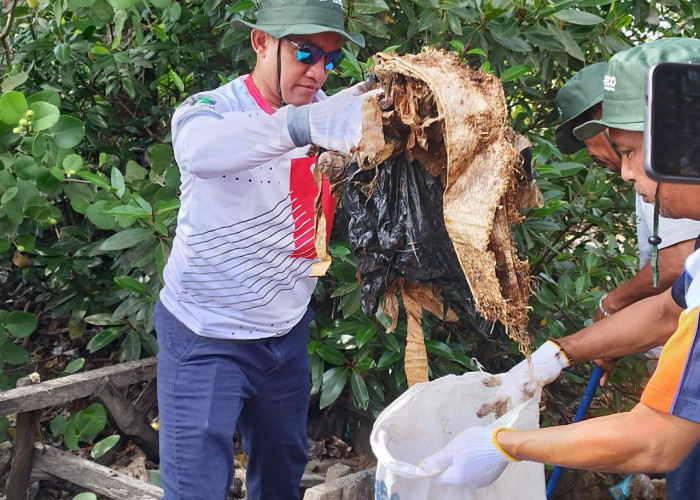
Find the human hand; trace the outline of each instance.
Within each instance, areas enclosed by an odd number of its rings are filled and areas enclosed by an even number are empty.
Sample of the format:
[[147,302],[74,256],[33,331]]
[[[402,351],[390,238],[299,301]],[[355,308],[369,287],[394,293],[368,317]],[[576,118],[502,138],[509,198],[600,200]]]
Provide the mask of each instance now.
[[499,417],[504,414],[509,402],[514,406],[524,403],[534,395],[537,390],[556,379],[564,368],[570,366],[570,362],[560,347],[555,342],[548,340],[531,355],[529,364],[527,358],[505,373],[490,376],[484,379],[483,383],[490,387],[498,386],[495,397],[483,404],[477,412],[477,416],[482,417],[486,416],[493,412]]
[[599,384],[602,388],[604,386],[610,373],[614,367],[616,359],[611,358],[606,358],[602,359],[594,359],[595,364],[599,366],[603,370],[603,374],[600,379]]
[[309,126],[311,143],[329,150],[338,151],[347,155],[358,145],[362,136],[362,110],[365,100],[383,94],[383,88],[368,90],[373,84],[372,82],[363,82],[344,90],[322,101],[309,105]]
[[496,440],[496,434],[505,428],[493,429],[489,427],[473,427],[465,429],[439,451],[421,461],[418,466],[428,472],[435,472],[442,471],[433,480],[434,484],[439,485],[465,486],[473,489],[486,487],[495,481],[501,474],[510,462],[517,460],[509,456],[501,449]]

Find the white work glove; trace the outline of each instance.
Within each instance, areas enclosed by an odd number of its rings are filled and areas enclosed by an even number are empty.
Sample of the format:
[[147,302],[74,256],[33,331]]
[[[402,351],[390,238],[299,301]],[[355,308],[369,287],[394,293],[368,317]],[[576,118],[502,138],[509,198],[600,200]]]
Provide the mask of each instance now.
[[483,417],[493,412],[496,413],[497,418],[504,414],[508,404],[513,407],[525,402],[531,398],[537,390],[556,379],[564,368],[570,367],[570,362],[563,350],[554,342],[549,340],[532,353],[530,359],[530,363],[525,359],[507,372],[485,378],[482,383],[490,387],[499,386],[495,397],[483,404],[477,412],[478,417]]
[[502,427],[494,429],[490,427],[473,427],[465,429],[439,451],[421,461],[419,467],[430,473],[441,471],[433,480],[434,485],[442,485],[465,486],[473,489],[486,487],[495,481],[501,474],[510,462],[519,461],[508,455],[501,449],[496,440],[496,433],[507,428]]
[[287,125],[293,141],[298,147],[313,144],[328,150],[337,151],[347,155],[359,144],[362,134],[362,108],[365,100],[383,93],[383,89],[366,90],[373,84],[369,82],[362,82],[321,101],[298,107],[290,107],[287,117]]

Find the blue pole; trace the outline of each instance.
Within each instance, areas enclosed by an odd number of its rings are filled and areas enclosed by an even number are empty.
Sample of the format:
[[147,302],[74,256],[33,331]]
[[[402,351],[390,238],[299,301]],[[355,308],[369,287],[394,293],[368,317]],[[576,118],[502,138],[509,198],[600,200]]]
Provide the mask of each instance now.
[[[586,387],[585,391],[572,422],[577,422],[583,419],[588,410],[595,393],[600,380],[603,374],[603,370],[596,364]],[[548,500],[552,499],[560,476],[563,469],[561,466],[556,466],[553,470],[547,483],[546,490],[546,495]]]

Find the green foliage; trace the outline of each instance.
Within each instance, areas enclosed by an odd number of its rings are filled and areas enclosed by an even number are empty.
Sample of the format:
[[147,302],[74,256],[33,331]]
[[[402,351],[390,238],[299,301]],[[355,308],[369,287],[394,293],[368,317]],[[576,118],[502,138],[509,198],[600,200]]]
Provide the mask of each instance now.
[[[55,442],[61,440],[66,447],[72,450],[80,450],[80,443],[92,443],[104,429],[107,423],[107,416],[105,408],[100,403],[93,403],[87,407],[70,415],[58,414],[50,422],[48,428]],[[93,458],[98,458],[115,446],[120,439],[120,435],[112,435],[104,438],[94,444],[90,453]]]
[[72,500],[97,500],[97,496],[94,493],[90,492],[85,492],[74,496]]
[[[169,247],[170,230],[176,219],[178,175],[172,163],[172,151],[169,145],[153,144],[147,152],[155,151],[149,170],[128,159],[121,172],[118,156],[102,152],[94,158],[75,148],[85,138],[85,125],[80,119],[59,113],[61,99],[54,90],[44,90],[26,97],[19,91],[6,92],[0,99],[0,117],[7,127],[0,136],[0,159],[5,167],[0,172],[0,247],[10,251],[12,245],[22,257],[23,278],[35,288],[38,301],[44,301],[55,319],[66,317],[72,339],[81,336],[87,325],[120,325],[98,333],[89,343],[90,353],[105,346],[105,336],[112,341],[121,336],[120,360],[137,360],[143,351],[153,356],[156,350],[150,317]],[[16,337],[28,336],[36,327],[36,318],[30,313],[13,312],[8,316],[7,331]],[[20,346],[5,342],[0,349],[6,363],[23,364],[29,356]],[[101,316],[101,322],[89,320]]]
[[95,444],[91,452],[91,457],[96,459],[103,455],[112,448],[116,445],[120,438],[120,435],[113,435],[105,438],[96,443]]
[[62,373],[64,375],[70,375],[76,373],[82,369],[85,363],[85,358],[78,358],[68,363]]
[[107,422],[107,418],[106,411],[102,405],[98,403],[94,403],[68,418],[63,429],[61,421],[57,422],[56,427],[56,431],[62,431],[64,444],[71,450],[79,450],[79,442],[84,442],[91,443],[104,428]]
[[636,265],[636,237],[634,229],[634,193],[630,186],[601,167],[588,167],[580,162],[588,160],[583,150],[570,159],[579,161],[563,162],[561,156],[548,141],[536,136],[531,136],[534,141],[533,160],[537,162],[538,177],[537,182],[545,201],[543,208],[531,209],[526,215],[526,220],[515,229],[519,246],[530,259],[531,273],[536,282],[537,295],[532,303],[531,330],[542,337],[559,337],[580,329],[589,322],[602,294],[630,275]]
[[29,351],[19,343],[14,339],[23,339],[32,334],[37,327],[37,318],[32,314],[19,311],[8,311],[0,308],[0,366],[7,365],[23,365],[29,360]]
[[[3,7],[3,15],[14,9],[4,61],[0,100],[0,270],[10,269],[3,289],[31,299],[27,304],[10,303],[0,313],[0,355],[3,365],[25,365],[30,354],[20,342],[32,341],[40,318],[63,325],[84,356],[107,356],[116,349],[120,362],[154,355],[157,349],[151,318],[177,218],[179,177],[169,140],[169,120],[175,106],[189,94],[216,86],[250,70],[255,57],[245,31],[228,29],[233,18],[253,18],[253,0],[182,2],[171,0],[39,0],[35,7],[11,2]],[[530,331],[536,342],[547,336],[562,336],[587,324],[600,295],[631,274],[636,264],[630,189],[615,176],[590,166],[585,152],[565,157],[552,143],[552,128],[558,118],[552,100],[559,85],[577,70],[651,36],[700,36],[700,13],[692,1],[650,2],[639,0],[467,0],[347,0],[348,29],[366,34],[367,47],[347,46],[339,74],[331,74],[326,87],[331,92],[367,76],[375,51],[416,52],[428,44],[456,51],[466,63],[497,74],[503,82],[514,128],[531,138],[545,206],[531,211],[515,233],[522,254],[530,259],[535,282]],[[359,290],[353,258],[337,226],[330,252],[334,259],[328,276],[320,281],[313,300],[317,312],[310,343],[312,390],[326,407],[347,393],[356,407],[376,413],[406,387],[402,361],[406,330],[403,312],[394,333],[384,333],[390,322],[381,310],[372,318],[359,310]],[[473,356],[483,361],[492,372],[504,369],[515,361],[515,347],[505,338],[485,339],[474,333],[466,316],[455,326],[430,316],[422,321],[432,377],[474,369]],[[90,412],[51,424],[71,447],[95,439],[99,412],[93,405]],[[68,364],[60,376],[82,370],[84,357]],[[623,374],[640,380],[638,367],[631,361]],[[0,389],[12,386],[7,372],[0,381]]]

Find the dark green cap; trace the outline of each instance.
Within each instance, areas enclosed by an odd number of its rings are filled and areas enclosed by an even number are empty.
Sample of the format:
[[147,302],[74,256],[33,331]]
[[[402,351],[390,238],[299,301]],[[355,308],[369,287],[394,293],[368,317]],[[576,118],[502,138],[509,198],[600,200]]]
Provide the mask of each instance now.
[[314,34],[324,32],[335,32],[364,48],[365,43],[364,38],[361,34],[350,34],[345,31],[342,0],[260,0],[256,23],[252,23],[241,20],[234,20],[232,26],[247,29],[258,29],[278,38],[289,35],[296,35]]
[[583,68],[563,85],[557,94],[555,101],[563,122],[555,128],[555,139],[558,147],[564,154],[571,154],[585,147],[584,143],[575,137],[573,131],[574,120],[583,113],[603,100],[603,80],[607,67],[607,63],[601,62]]
[[632,131],[643,131],[644,124],[646,74],[656,63],[665,62],[694,63],[700,62],[700,40],[689,38],[668,38],[653,41],[616,54],[610,59],[604,80],[603,119],[588,122],[574,129],[575,136],[582,141],[594,136],[608,128],[615,128]]

